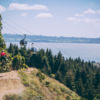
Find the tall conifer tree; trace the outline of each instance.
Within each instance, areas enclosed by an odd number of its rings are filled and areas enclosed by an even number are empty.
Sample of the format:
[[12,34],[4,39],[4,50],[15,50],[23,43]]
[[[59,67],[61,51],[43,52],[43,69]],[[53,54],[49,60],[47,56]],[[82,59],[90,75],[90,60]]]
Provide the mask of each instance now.
[[5,49],[6,47],[6,45],[2,35],[2,18],[0,14],[0,48],[1,48]]

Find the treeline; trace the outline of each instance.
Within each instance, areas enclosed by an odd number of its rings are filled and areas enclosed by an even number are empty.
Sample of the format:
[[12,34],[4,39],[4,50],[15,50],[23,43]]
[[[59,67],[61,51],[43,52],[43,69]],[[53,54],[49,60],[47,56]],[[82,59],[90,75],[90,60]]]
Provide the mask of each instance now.
[[[25,64],[23,65],[31,67],[35,67],[39,69],[43,72],[51,77],[52,77],[64,84],[72,90],[79,94],[81,96],[89,100],[93,100],[93,98],[100,94],[100,68],[98,68],[95,66],[94,66],[92,62],[85,62],[79,58],[73,59],[71,58],[65,59],[61,53],[60,51],[57,55],[53,55],[51,50],[47,49],[46,51],[42,49],[38,51],[34,55],[34,52],[29,49],[28,50],[24,47],[19,49],[17,45],[10,44],[9,48],[7,50],[12,56],[15,60],[16,56],[18,59],[18,55],[22,56],[23,57],[25,61],[24,62]],[[19,64],[13,61],[13,65],[14,69],[16,65],[16,69],[19,69]]]

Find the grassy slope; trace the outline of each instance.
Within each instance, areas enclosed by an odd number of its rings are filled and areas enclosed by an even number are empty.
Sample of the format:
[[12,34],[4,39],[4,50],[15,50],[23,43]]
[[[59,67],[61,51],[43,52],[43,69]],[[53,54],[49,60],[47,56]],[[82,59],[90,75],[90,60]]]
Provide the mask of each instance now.
[[72,91],[68,88],[62,84],[55,80],[49,77],[42,73],[38,70],[34,68],[35,69],[31,68],[26,70],[24,69],[25,70],[20,70],[18,71],[19,75],[19,76],[21,79],[21,80],[25,87],[25,91],[22,94],[18,95],[10,95],[6,97],[8,98],[4,100],[80,100],[80,98],[76,93]]
[[72,91],[68,88],[62,84],[55,80],[47,76],[39,71],[40,70],[34,69],[30,69],[27,71],[19,71],[19,74],[22,80],[22,81],[26,88],[26,90],[24,94],[27,94],[23,96],[26,98],[27,98],[27,95],[31,95],[30,94],[37,98],[38,97],[42,98],[40,99],[42,100],[43,97],[44,99],[45,100],[66,100],[70,98],[70,100],[75,99],[75,100],[79,100],[80,98],[76,93]]

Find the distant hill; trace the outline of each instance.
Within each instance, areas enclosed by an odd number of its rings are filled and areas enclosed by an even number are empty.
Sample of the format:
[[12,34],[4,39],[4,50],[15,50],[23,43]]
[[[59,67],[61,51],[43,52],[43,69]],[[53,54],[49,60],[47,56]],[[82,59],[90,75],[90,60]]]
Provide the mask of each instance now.
[[[100,38],[90,38],[76,37],[63,37],[49,36],[34,35],[27,35],[27,41],[30,42],[45,42],[60,43],[91,43],[100,44]],[[15,34],[3,34],[4,38],[6,41],[7,42],[19,42],[22,38],[23,40],[23,35]]]
[[[6,95],[4,100],[81,100],[81,97],[76,94],[76,93],[72,91],[68,88],[54,79],[49,77],[46,75],[42,73],[37,69],[33,68],[30,68],[26,70],[25,69],[21,70],[18,71],[18,75],[17,76],[17,71],[7,72],[9,73],[4,73],[0,74],[1,75],[0,79],[1,81],[0,88],[3,90],[0,90],[3,95],[1,96]],[[0,99],[1,100],[2,100],[2,98]]]

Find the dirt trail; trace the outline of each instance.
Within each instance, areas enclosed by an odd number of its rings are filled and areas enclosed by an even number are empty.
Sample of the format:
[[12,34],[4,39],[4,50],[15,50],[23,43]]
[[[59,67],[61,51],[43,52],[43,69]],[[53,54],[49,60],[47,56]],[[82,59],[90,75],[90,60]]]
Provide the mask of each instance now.
[[4,95],[9,94],[18,94],[22,92],[23,90],[24,92],[24,87],[21,82],[20,78],[18,76],[17,71],[10,71],[12,72],[0,73],[0,100],[4,100],[2,99]]

